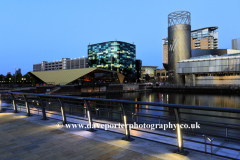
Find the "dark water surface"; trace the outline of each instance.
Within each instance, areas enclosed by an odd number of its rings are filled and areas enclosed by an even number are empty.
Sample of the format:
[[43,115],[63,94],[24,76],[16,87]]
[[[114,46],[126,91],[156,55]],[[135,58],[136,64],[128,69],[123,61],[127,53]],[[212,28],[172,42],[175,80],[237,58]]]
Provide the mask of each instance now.
[[[99,98],[113,99],[126,100],[136,101],[151,102],[160,102],[172,104],[197,105],[196,106],[218,107],[225,108],[231,108],[240,109],[240,95],[224,95],[218,94],[220,95],[206,94],[196,94],[174,93],[169,93],[153,92],[147,91],[149,92],[143,92],[123,93],[111,94],[96,96],[92,96],[90,97]],[[149,110],[145,110],[148,109],[161,109],[170,110],[166,107],[162,107],[143,105],[139,107],[146,108],[146,109],[137,109],[139,106],[135,105],[135,109],[130,107],[129,106],[128,111],[135,113],[136,112],[154,115],[165,116],[174,116],[173,113],[164,112]],[[181,114],[182,118],[185,118],[189,120],[195,119],[211,121],[223,122],[230,123],[239,124],[240,120],[229,119],[225,119],[214,117],[209,116],[207,117],[203,116],[199,116],[188,114]],[[189,112],[191,113],[206,114],[222,116],[239,117],[239,114],[233,113],[227,113],[210,111],[194,110],[181,109],[181,111]]]

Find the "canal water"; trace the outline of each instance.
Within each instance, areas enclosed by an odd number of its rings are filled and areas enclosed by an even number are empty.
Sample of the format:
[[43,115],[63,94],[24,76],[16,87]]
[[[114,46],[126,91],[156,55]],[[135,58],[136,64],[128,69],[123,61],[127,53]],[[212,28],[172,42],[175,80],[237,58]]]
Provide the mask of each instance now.
[[[146,92],[119,93],[115,94],[111,94],[96,96],[92,96],[90,97],[97,98],[115,99],[124,100],[138,101],[149,102],[159,102],[173,104],[182,104],[186,105],[205,106],[212,107],[231,108],[240,109],[240,95],[220,95],[222,94],[217,95],[209,94],[202,94],[170,93],[166,93],[146,91]],[[161,109],[170,110],[166,107],[160,107],[144,105],[140,106],[141,107],[146,109],[138,109],[136,108],[140,107],[135,105],[135,109],[130,107],[127,110],[133,113],[136,112],[141,113],[162,116],[174,116],[173,113],[156,111],[150,110],[146,110],[149,109]],[[224,122],[228,123],[239,124],[240,120],[229,119],[225,119],[214,117],[209,117],[199,116],[188,114],[182,114],[181,117],[190,120],[194,119],[210,121]],[[181,111],[200,114],[206,114],[222,116],[239,117],[239,114],[233,113],[226,113],[209,111],[193,110],[182,109]]]

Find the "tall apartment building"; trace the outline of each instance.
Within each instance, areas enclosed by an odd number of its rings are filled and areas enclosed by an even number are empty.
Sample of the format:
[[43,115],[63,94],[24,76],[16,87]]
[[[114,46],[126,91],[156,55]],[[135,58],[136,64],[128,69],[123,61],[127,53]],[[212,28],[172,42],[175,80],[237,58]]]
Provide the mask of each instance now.
[[162,39],[163,47],[163,63],[168,63],[168,39],[169,38],[165,37]]
[[239,50],[240,50],[240,38],[236,39],[233,39],[232,42],[232,49]]
[[218,31],[215,30],[219,28],[217,27],[206,27],[204,28],[203,28],[191,31],[191,49],[218,49]]
[[[206,27],[201,29],[193,30],[191,32],[191,49],[218,49],[218,31],[215,31],[219,28],[217,27]],[[163,44],[163,63],[168,63],[168,37],[164,37],[162,40]]]
[[34,64],[33,67],[33,71],[42,71],[59,70],[73,69],[84,68],[88,68],[88,61],[87,57],[82,57],[84,58],[76,58],[72,59],[68,58],[62,58],[62,60],[58,61],[49,62],[45,61],[43,61],[39,64]]

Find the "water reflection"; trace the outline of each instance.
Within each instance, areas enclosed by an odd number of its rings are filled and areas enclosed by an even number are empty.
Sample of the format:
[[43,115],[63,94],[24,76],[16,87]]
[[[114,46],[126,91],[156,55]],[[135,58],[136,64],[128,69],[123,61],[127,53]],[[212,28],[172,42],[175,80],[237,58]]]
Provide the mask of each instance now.
[[[147,92],[134,92],[132,93],[110,94],[109,95],[95,96],[97,98],[117,99],[124,100],[140,101],[147,102],[160,102],[172,104],[181,104],[188,105],[205,106],[214,107],[231,108],[240,109],[239,102],[240,104],[240,96],[238,95],[219,95],[197,94],[174,93]],[[147,106],[131,105],[136,108],[128,108],[128,112],[129,111],[134,113],[135,112],[155,115],[162,116],[160,115],[169,116],[173,116],[173,113],[161,112],[160,111],[148,110],[146,109],[163,109],[171,111],[171,109],[164,107],[160,107],[145,105]],[[192,110],[182,109],[182,111],[190,112],[191,113],[206,114],[222,116],[228,116],[237,117],[238,115],[234,113],[227,113],[207,111]],[[181,116],[184,118],[191,119],[198,119],[203,120],[216,121],[220,122],[224,120],[223,119],[215,117],[209,117],[197,116],[189,114],[185,114]],[[229,120],[226,122],[231,123],[238,123],[237,120]]]

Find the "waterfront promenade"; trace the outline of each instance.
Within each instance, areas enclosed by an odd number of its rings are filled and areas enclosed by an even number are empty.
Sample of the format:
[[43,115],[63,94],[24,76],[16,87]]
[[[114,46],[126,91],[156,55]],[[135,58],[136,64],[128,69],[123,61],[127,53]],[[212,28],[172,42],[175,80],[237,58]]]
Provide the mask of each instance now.
[[[64,128],[60,129],[56,125],[59,121],[56,116],[51,118],[48,120],[40,120],[42,116],[35,115],[27,117],[25,112],[16,113],[12,113],[12,110],[8,110],[8,112],[0,113],[0,123],[1,127],[0,134],[1,143],[0,148],[0,159],[74,159],[175,159],[181,159],[185,160],[192,159],[221,159],[221,158],[204,154],[202,153],[191,151],[186,157],[172,152],[177,148],[175,147],[137,138],[132,142],[128,142],[121,139],[124,135],[102,130],[98,130],[97,132],[89,132],[84,129],[68,129]],[[58,119],[61,119],[60,114]]]

